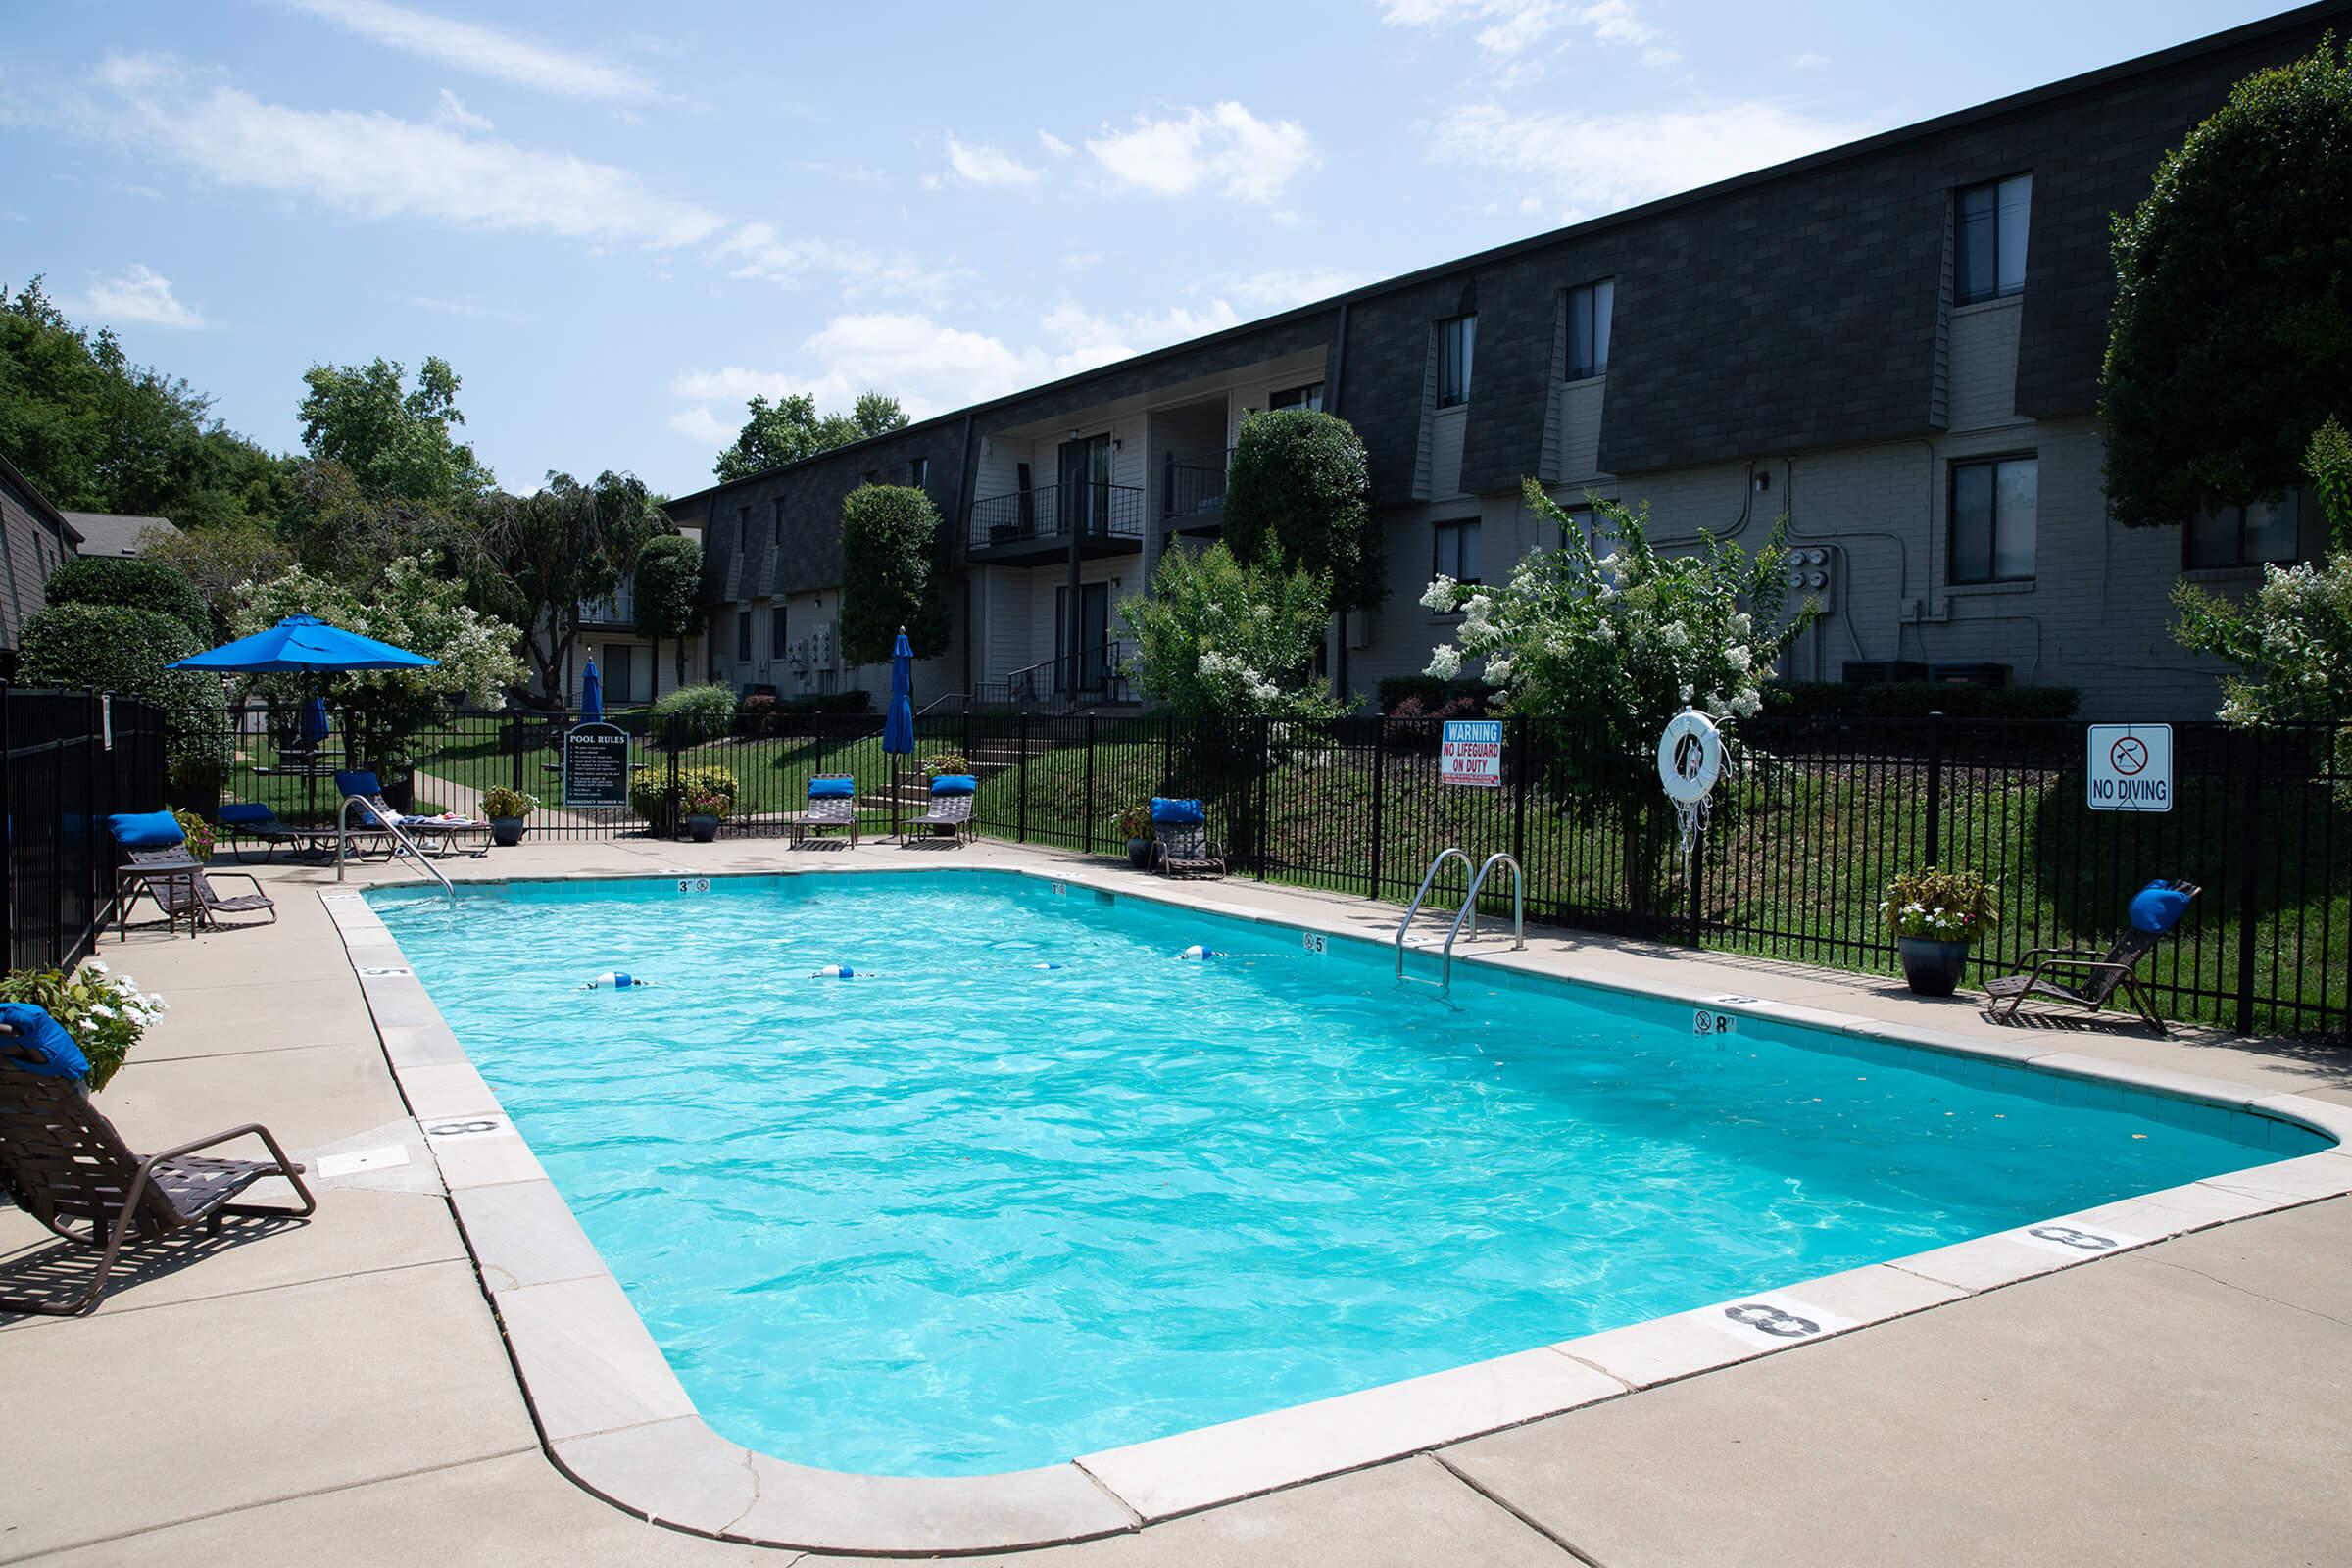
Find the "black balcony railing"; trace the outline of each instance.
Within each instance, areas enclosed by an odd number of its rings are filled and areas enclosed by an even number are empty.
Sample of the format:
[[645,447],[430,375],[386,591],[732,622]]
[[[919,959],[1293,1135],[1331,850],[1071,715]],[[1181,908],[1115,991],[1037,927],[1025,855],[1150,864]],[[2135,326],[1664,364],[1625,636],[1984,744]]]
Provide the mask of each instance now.
[[1144,488],[1100,482],[1043,486],[978,500],[972,506],[970,543],[975,551],[1030,544],[1043,540],[1066,539],[1075,534],[1093,538],[1142,540],[1148,498]]
[[1217,525],[1221,518],[1231,449],[1225,453],[1184,458],[1171,453],[1163,461],[1160,514],[1164,526],[1177,530]]

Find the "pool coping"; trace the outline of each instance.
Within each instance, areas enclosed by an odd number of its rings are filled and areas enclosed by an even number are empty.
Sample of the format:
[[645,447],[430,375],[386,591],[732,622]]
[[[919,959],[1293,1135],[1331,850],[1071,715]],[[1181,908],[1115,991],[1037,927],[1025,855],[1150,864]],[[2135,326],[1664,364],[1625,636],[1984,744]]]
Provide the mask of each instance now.
[[[1432,1449],[1808,1344],[2213,1226],[2352,1193],[2352,1107],[2196,1075],[1994,1042],[1834,1010],[1616,976],[1564,975],[1534,952],[1464,952],[1455,961],[1848,1037],[1857,1041],[1994,1061],[2115,1092],[2221,1108],[2265,1124],[2295,1124],[2336,1141],[2334,1148],[2251,1166],[1926,1251],[1423,1376],[1013,1472],[961,1478],[877,1477],[801,1466],[728,1442],[707,1425],[658,1346],[361,890],[320,893],[372,1015],[390,1069],[437,1165],[550,1459],[578,1485],[640,1518],[693,1534],[747,1544],[872,1555],[951,1555],[1054,1545],[1128,1532],[1161,1520]],[[1206,896],[1215,884],[1142,884],[1093,866],[992,863],[714,870],[679,867],[591,875],[467,878],[468,883],[681,879],[681,892],[740,878],[992,871],[1377,947],[1334,910],[1266,911]]]

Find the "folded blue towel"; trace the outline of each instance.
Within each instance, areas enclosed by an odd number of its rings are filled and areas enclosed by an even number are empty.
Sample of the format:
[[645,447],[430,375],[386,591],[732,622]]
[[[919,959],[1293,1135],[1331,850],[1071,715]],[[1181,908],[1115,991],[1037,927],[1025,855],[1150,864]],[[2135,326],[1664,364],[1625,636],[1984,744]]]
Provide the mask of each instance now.
[[86,1078],[90,1064],[71,1034],[38,1004],[0,1002],[0,1022],[11,1026],[18,1032],[5,1042],[12,1050],[31,1049],[41,1059],[29,1063],[10,1055],[0,1054],[0,1064],[41,1076]]
[[127,849],[147,849],[175,847],[184,843],[184,835],[172,812],[165,810],[145,813],[119,813],[108,816],[109,826],[117,843]]
[[218,808],[217,818],[222,825],[270,825],[277,820],[275,811],[267,804],[245,803],[231,803]]
[[339,771],[334,775],[337,788],[346,796],[372,797],[381,793],[381,786],[377,776],[373,771],[360,770],[356,771]]
[[972,795],[976,793],[978,779],[970,775],[940,775],[932,780],[931,793],[935,796]]
[[1205,824],[1203,804],[1198,799],[1170,799],[1153,797],[1151,804],[1151,819],[1155,826],[1191,826]]
[[855,780],[849,777],[825,777],[811,780],[808,793],[809,799],[855,798]]
[[2129,916],[2133,926],[2144,933],[2160,935],[2171,931],[2192,901],[2190,894],[2175,889],[2159,878],[2135,894],[2129,905]]

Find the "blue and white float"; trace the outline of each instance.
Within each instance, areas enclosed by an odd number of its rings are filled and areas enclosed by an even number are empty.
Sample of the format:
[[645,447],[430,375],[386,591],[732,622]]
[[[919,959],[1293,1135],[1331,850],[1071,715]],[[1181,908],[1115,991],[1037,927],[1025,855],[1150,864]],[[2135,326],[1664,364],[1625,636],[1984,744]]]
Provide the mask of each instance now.
[[592,990],[609,988],[616,990],[649,987],[653,982],[636,977],[625,971],[608,971],[585,982],[582,988]]

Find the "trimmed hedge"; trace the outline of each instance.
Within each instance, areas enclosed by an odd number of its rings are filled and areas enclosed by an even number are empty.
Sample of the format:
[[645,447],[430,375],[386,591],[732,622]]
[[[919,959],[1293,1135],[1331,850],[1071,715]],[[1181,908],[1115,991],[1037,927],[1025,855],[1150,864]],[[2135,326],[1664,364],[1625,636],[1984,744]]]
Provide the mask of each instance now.
[[48,578],[44,591],[46,603],[125,607],[166,614],[185,626],[199,641],[191,653],[211,645],[215,627],[206,598],[191,578],[179,569],[166,564],[132,558],[75,558],[63,563]]
[[766,693],[757,693],[741,698],[733,716],[733,730],[739,737],[752,738],[788,733],[790,719],[817,715],[854,715],[873,712],[872,694],[862,689],[827,694],[814,694],[785,699]]
[[1428,675],[1408,675],[1384,678],[1377,683],[1377,704],[1382,714],[1396,717],[1399,707],[1409,701],[1418,705],[1414,713],[1400,716],[1428,716],[1453,704],[1466,701],[1470,706],[1445,716],[1483,716],[1494,689],[1480,680],[1445,679]]
[[90,688],[153,701],[165,711],[169,762],[174,782],[188,795],[202,800],[208,779],[217,791],[219,771],[225,766],[228,730],[221,678],[204,671],[167,669],[167,664],[200,651],[204,645],[179,619],[154,611],[116,605],[66,603],[46,608],[24,621],[20,637],[18,678],[24,683]]
[[1995,719],[2065,719],[2073,717],[2080,703],[2079,689],[2059,686],[1996,687],[1941,682],[1902,682],[1871,685],[1831,682],[1775,682],[1763,686],[1764,712],[1771,717],[1916,719],[1936,711],[1955,718]]
[[630,808],[658,834],[670,834],[676,830],[678,800],[700,787],[711,790],[725,799],[727,814],[731,815],[740,793],[740,781],[731,770],[721,767],[681,768],[673,787],[665,768],[650,768],[633,776],[629,791]]
[[1376,606],[1388,592],[1381,535],[1371,518],[1369,466],[1364,445],[1348,422],[1321,411],[1287,409],[1250,415],[1244,420],[1229,466],[1222,506],[1222,538],[1237,559],[1249,564],[1278,553],[1286,564],[1329,577],[1334,611]]
[[736,705],[732,691],[726,685],[713,683],[681,688],[658,699],[651,709],[652,733],[661,744],[671,749],[683,749],[726,736],[735,718]]
[[951,637],[945,572],[941,560],[946,535],[942,519],[925,491],[908,486],[865,484],[851,492],[842,503],[840,640],[843,657],[853,663],[881,663],[891,659],[898,632],[904,626],[916,659],[934,658],[947,651]]

